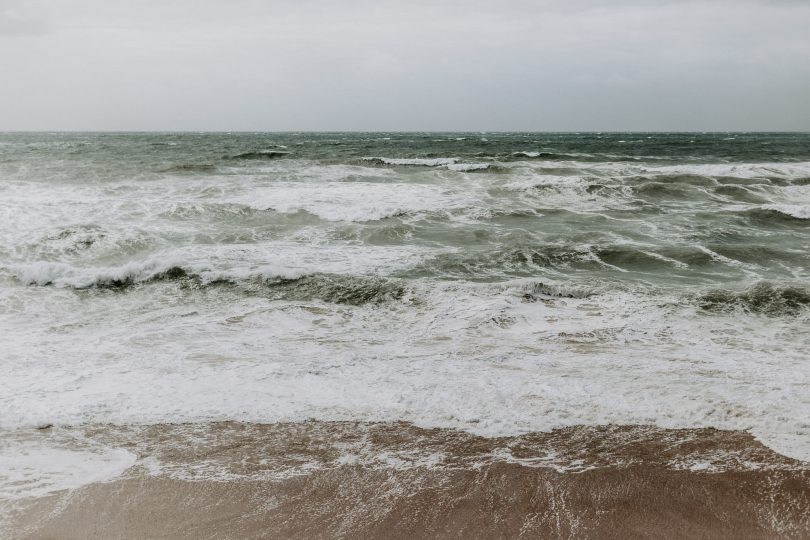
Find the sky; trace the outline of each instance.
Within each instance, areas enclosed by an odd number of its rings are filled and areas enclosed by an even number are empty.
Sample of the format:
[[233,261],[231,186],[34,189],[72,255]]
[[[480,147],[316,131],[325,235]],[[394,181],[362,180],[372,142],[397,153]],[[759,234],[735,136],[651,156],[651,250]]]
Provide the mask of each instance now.
[[205,0],[0,0],[0,130],[280,131],[810,131],[810,0],[795,0]]

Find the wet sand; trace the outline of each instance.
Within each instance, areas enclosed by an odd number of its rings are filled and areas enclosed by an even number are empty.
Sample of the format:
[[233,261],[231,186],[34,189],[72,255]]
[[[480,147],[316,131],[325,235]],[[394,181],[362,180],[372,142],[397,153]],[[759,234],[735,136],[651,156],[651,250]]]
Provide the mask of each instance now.
[[508,438],[484,438],[453,430],[423,429],[404,423],[379,424],[310,422],[290,424],[261,425],[228,423],[135,427],[91,426],[69,433],[41,434],[71,445],[70,438],[129,450],[138,456],[138,462],[117,479],[6,505],[6,532],[17,538],[370,538],[403,539],[426,538],[810,538],[810,465],[774,453],[746,433],[712,430],[667,430],[644,426],[575,427]]

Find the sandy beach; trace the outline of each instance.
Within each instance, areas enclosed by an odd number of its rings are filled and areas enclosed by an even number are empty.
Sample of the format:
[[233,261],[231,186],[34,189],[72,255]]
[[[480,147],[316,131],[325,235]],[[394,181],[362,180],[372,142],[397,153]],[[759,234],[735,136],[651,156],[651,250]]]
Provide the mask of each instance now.
[[301,538],[806,538],[810,533],[810,471],[807,464],[775,454],[745,433],[710,429],[668,430],[642,426],[575,427],[514,437],[484,438],[453,430],[420,428],[404,423],[341,423],[315,422],[263,425],[230,422],[139,427],[92,426],[78,430],[36,433],[62,446],[96,444],[125,449],[138,457],[136,463],[116,479],[3,504],[6,538]]

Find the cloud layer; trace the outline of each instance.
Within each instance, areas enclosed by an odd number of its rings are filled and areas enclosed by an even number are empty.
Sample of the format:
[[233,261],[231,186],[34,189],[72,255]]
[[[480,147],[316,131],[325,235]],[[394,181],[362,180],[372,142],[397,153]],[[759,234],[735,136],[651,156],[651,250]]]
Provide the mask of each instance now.
[[0,94],[0,129],[151,130],[810,130],[810,2],[794,1],[554,0],[472,1],[308,0],[238,0],[227,2],[208,0],[74,0],[69,2],[0,0],[0,65],[4,71]]

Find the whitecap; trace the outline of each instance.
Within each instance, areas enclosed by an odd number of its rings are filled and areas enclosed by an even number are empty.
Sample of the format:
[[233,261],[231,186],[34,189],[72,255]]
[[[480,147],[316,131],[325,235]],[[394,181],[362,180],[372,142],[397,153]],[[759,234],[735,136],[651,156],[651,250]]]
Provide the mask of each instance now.
[[448,169],[454,171],[462,172],[466,172],[489,169],[490,165],[486,163],[459,163],[455,164],[450,164],[445,167]]

